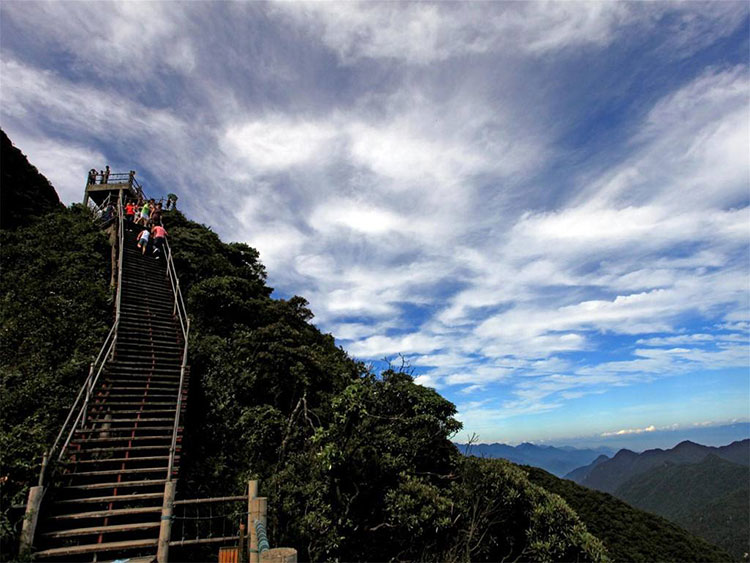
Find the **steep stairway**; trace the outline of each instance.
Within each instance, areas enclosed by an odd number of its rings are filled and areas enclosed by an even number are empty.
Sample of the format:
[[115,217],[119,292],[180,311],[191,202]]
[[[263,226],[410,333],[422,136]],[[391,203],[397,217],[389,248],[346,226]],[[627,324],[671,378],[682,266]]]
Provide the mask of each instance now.
[[[106,365],[89,404],[84,425],[78,429],[66,451],[60,484],[47,492],[36,537],[34,558],[42,560],[75,561],[102,561],[122,558],[150,560],[156,555],[163,498],[178,400],[180,374],[184,345],[179,323],[174,316],[174,296],[167,276],[164,256],[157,260],[150,252],[144,256],[136,247],[136,231],[126,231],[123,261],[120,318],[114,356]],[[172,476],[176,477],[179,461],[182,428],[178,428],[177,444]],[[188,369],[186,369],[181,410],[186,406]]]

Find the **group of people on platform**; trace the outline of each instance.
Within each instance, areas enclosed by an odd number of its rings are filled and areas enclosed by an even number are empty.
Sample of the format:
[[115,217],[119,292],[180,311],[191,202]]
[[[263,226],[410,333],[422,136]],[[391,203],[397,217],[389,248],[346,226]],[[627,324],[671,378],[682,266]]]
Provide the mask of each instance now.
[[[95,168],[89,169],[87,182],[89,185],[93,184],[97,184],[97,179],[99,184],[109,184],[110,168],[107,164],[104,169],[98,172]],[[128,182],[132,187],[136,172],[132,170],[128,174]],[[124,174],[116,174],[115,183],[124,183]]]
[[110,173],[110,169],[109,165],[106,165],[105,169],[97,173],[96,169],[92,168],[88,174],[88,184],[97,184],[97,177],[100,177],[100,184],[107,184],[109,179]]
[[[132,229],[131,225],[144,227],[137,236],[137,246],[145,256],[150,242],[152,243],[153,249],[152,253],[154,254],[156,259],[160,259],[164,254],[164,245],[167,233],[162,224],[162,203],[151,199],[147,201],[140,199],[137,201],[128,201],[125,207],[125,218],[128,231]],[[169,207],[171,199],[166,206]]]

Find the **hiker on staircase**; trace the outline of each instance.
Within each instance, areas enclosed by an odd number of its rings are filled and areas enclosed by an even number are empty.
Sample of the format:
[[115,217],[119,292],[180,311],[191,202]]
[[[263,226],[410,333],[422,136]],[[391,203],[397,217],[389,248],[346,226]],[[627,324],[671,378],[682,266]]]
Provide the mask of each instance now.
[[153,227],[151,232],[153,236],[153,246],[154,244],[153,252],[156,256],[157,261],[163,255],[164,251],[164,244],[167,233],[163,226],[160,225],[162,224],[158,224]]
[[146,228],[141,231],[137,237],[138,243],[137,245],[138,249],[142,250],[142,254],[145,255],[148,246],[150,234],[149,230]]

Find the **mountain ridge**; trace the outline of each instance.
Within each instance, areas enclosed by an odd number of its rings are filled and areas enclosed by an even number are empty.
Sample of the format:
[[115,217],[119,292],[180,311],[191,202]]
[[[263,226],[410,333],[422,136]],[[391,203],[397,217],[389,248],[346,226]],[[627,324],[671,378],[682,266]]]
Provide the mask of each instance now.
[[463,454],[491,458],[501,458],[522,465],[530,465],[542,468],[559,477],[592,460],[603,454],[615,452],[605,447],[580,449],[571,447],[559,447],[548,445],[538,445],[528,442],[522,443],[515,447],[498,442],[489,444],[454,444]]
[[645,451],[639,454],[626,449],[619,450],[610,460],[604,461],[587,471],[573,475],[567,473],[568,479],[584,474],[576,482],[587,487],[607,492],[612,493],[622,484],[633,476],[670,461],[674,463],[697,463],[703,460],[709,454],[714,453],[719,457],[728,461],[745,465],[750,465],[750,439],[744,439],[721,447],[705,446],[686,440],[667,450],[657,448]]

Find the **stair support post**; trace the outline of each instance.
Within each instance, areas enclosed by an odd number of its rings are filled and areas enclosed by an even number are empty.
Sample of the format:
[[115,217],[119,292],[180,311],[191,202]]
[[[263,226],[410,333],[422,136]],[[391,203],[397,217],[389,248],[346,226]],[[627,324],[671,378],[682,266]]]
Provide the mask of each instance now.
[[33,548],[33,543],[42,499],[46,488],[42,486],[34,486],[30,488],[27,503],[20,539],[20,554],[30,553]]
[[176,480],[169,480],[165,483],[164,496],[161,517],[160,530],[158,542],[157,555],[157,563],[168,563],[168,558],[169,546],[171,535],[172,520],[176,487]]

